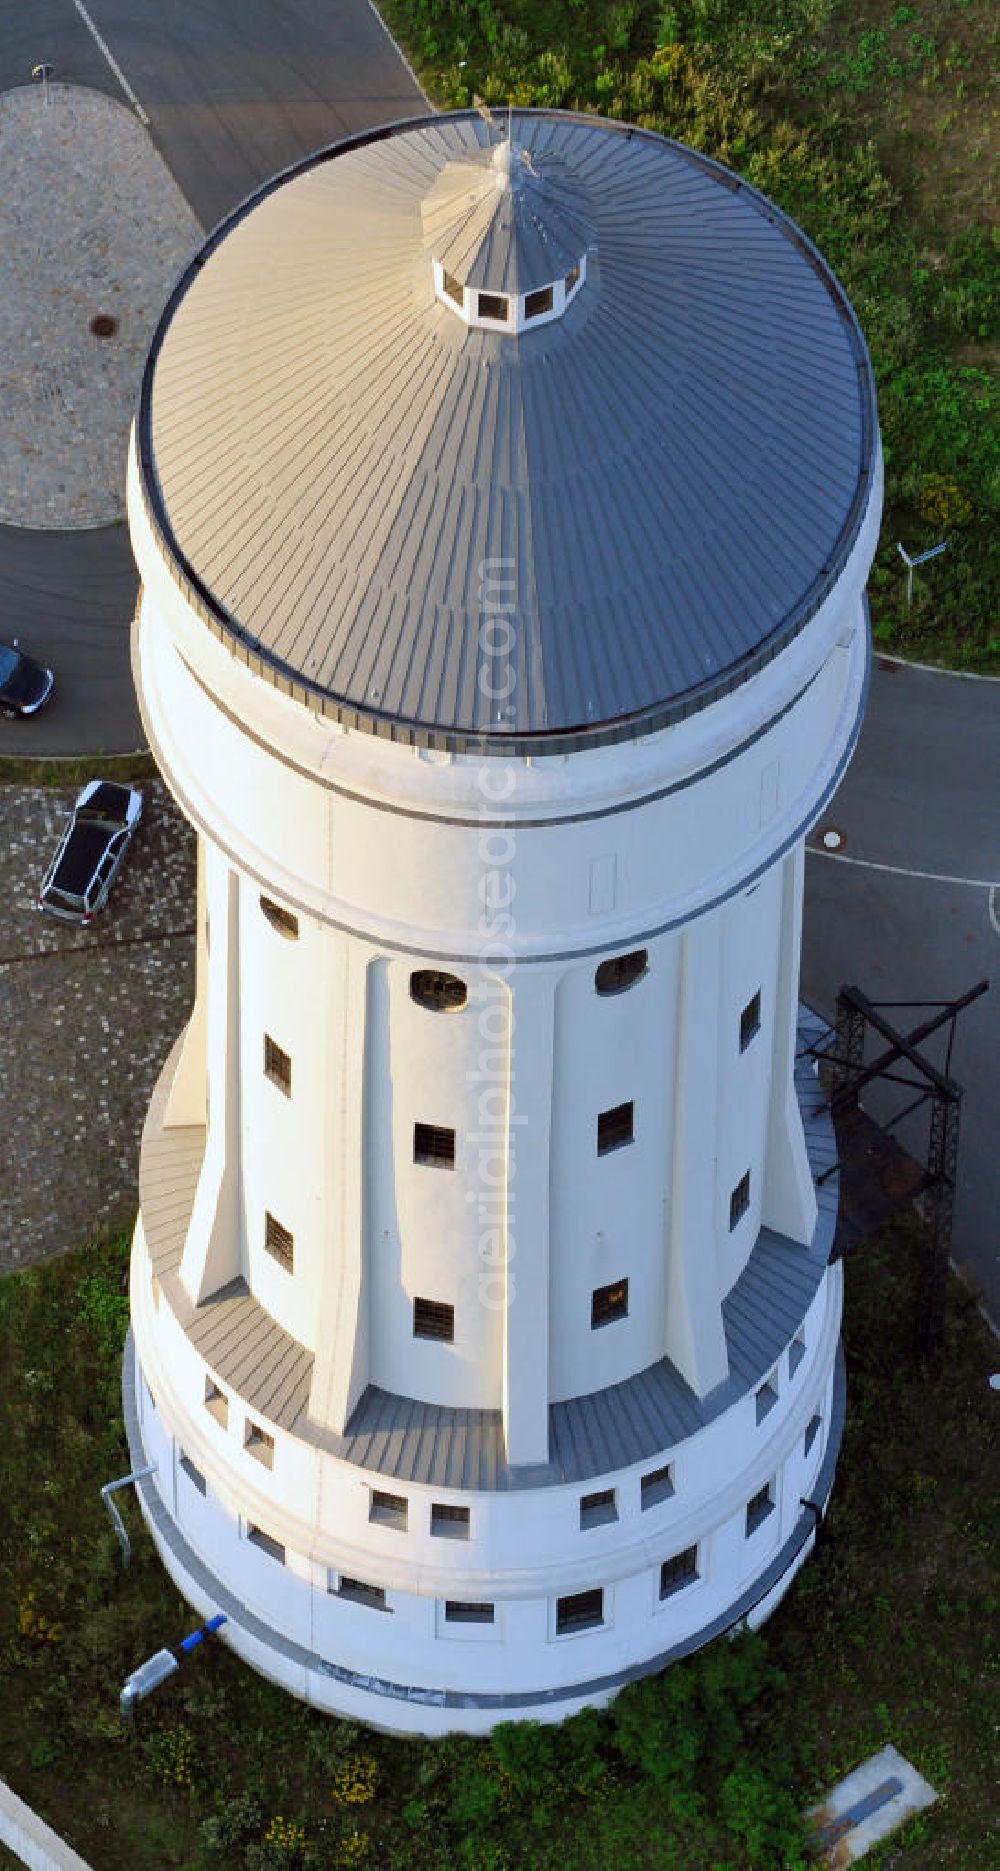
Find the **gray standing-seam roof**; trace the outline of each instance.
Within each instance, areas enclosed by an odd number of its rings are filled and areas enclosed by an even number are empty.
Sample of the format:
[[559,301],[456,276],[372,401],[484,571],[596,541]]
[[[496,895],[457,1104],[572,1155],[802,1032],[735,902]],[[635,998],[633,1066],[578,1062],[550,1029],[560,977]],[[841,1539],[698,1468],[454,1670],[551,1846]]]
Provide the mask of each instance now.
[[832,1119],[813,1067],[812,1048],[822,1048],[831,1031],[810,1009],[799,1007],[795,1082],[820,1215],[809,1247],[762,1228],[744,1270],[722,1304],[729,1368],[726,1380],[700,1400],[667,1357],[616,1385],[549,1406],[550,1462],[533,1467],[507,1465],[500,1411],[441,1406],[367,1386],[342,1436],[316,1424],[307,1416],[314,1356],[279,1326],[238,1278],[196,1307],[188,1298],[177,1275],[204,1147],[204,1130],[162,1128],[169,1064],[151,1100],[141,1156],[140,1187],[144,1231],[156,1279],[186,1332],[220,1382],[272,1423],[367,1471],[405,1483],[490,1492],[581,1482],[666,1454],[752,1391],[766,1377],[800,1325],[829,1262],[836,1226],[839,1181]]
[[[564,112],[513,112],[510,132],[546,183],[520,179],[540,229],[551,196],[553,254],[583,216],[594,234],[584,284],[562,316],[516,335],[467,326],[436,298],[423,215],[449,163],[480,164],[494,133],[474,111],[393,126],[332,146],[269,184],[219,227],[178,283],[155,336],[143,380],[137,429],[143,496],[174,575],[210,627],[253,669],[312,707],[376,734],[461,751],[555,751],[648,733],[702,707],[749,678],[803,628],[837,578],[865,516],[877,443],[872,374],[857,322],[835,279],[794,224],[729,170],[650,132]],[[495,216],[477,273],[511,266],[512,249]],[[509,603],[512,634],[482,631],[490,600]],[[545,240],[536,228],[530,268],[541,265]]]

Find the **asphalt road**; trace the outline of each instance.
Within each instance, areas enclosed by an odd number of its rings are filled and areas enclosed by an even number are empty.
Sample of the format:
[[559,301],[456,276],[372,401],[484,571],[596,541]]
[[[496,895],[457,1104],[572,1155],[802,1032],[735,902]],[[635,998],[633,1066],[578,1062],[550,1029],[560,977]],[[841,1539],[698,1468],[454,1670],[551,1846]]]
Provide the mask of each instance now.
[[[832,1020],[839,986],[854,982],[873,1000],[939,1001],[958,996],[984,977],[996,984],[959,1017],[950,1072],[967,1089],[963,1107],[954,1251],[956,1262],[981,1294],[992,1319],[1000,1324],[1000,1155],[997,1122],[1000,980],[1000,684],[885,664],[876,667],[860,744],[842,787],[811,841],[807,860],[802,981],[804,997]],[[884,1121],[913,1095],[902,1090],[873,1090],[863,1100],[872,1115]],[[926,1147],[927,1112],[902,1126],[900,1139],[919,1157]],[[814,849],[828,825],[845,834],[840,856],[831,857]],[[940,1040],[930,1056],[943,1064]],[[926,1016],[915,1008],[910,1025]],[[888,1018],[907,1021],[901,1009]]]
[[[802,983],[806,998],[831,1017],[840,983],[855,980],[874,1000],[951,997],[1000,967],[1000,906],[987,887],[1000,876],[1000,686],[882,665],[877,667],[859,751],[826,820],[844,831],[843,861],[815,853],[808,859]],[[210,227],[260,183],[310,150],[352,131],[423,112],[426,101],[367,0],[206,0],[136,5],[136,0],[87,0],[87,10],[148,119],[152,137],[203,226]],[[141,739],[126,646],[136,584],[125,528],[75,534],[26,533],[0,527],[0,632],[51,658],[59,673],[57,695],[36,723],[0,725],[0,752],[73,753],[132,749]],[[955,1255],[1000,1320],[1000,1153],[996,1141],[997,988],[963,1015],[951,1070],[966,1086]],[[0,90],[29,81],[32,65],[45,58],[61,79],[124,95],[118,80],[71,0],[40,0],[30,8],[0,0]],[[903,1139],[919,1149],[920,1135],[910,1125]],[[887,1115],[874,1094],[869,1108]]]

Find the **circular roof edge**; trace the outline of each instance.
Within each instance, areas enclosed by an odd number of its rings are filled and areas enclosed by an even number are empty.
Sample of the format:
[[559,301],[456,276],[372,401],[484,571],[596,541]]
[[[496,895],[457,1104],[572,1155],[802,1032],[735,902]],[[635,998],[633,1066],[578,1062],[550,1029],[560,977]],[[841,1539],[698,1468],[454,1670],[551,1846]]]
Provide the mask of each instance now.
[[517,116],[600,127],[625,138],[669,145],[677,155],[750,204],[765,220],[781,229],[821,281],[844,327],[857,369],[861,434],[860,457],[853,495],[836,546],[800,599],[760,643],[705,680],[642,708],[606,718],[527,731],[474,731],[434,725],[349,700],[310,680],[258,640],[205,584],[182,550],[172,530],[156,472],[152,442],[152,390],[159,354],[174,315],[190,286],[224,238],[262,202],[285,183],[344,154],[442,121],[478,122],[476,109],[406,118],[337,140],[282,170],[249,195],[218,223],[176,282],[155,329],[141,378],[136,424],[136,445],[140,487],[146,515],[171,575],[193,610],[240,662],[294,700],[343,726],[403,744],[456,753],[502,757],[569,753],[644,737],[677,723],[737,690],[775,659],[809,624],[835,585],[860,535],[870,499],[879,442],[874,375],[867,347],[855,310],[831,267],[797,224],[756,188],[720,162],[656,131],[583,112],[518,108]]

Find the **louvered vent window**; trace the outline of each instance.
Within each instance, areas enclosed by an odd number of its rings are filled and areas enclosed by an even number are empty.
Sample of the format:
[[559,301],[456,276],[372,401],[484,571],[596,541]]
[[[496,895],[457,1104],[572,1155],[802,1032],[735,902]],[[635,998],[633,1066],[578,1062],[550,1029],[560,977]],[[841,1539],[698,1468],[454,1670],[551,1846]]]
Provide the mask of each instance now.
[[293,1271],[294,1237],[270,1212],[266,1212],[265,1221],[265,1249],[273,1257],[289,1272]]
[[659,1594],[661,1600],[668,1598],[698,1579],[697,1546],[692,1546],[662,1563],[660,1571],[660,1581]]
[[450,1342],[454,1341],[454,1305],[415,1297],[413,1331],[415,1337]]
[[739,1222],[749,1209],[750,1203],[750,1172],[747,1171],[731,1193],[729,1226],[731,1231],[735,1229]]
[[417,1122],[414,1127],[414,1162],[420,1165],[455,1169],[455,1129]]
[[292,1062],[290,1056],[266,1033],[264,1039],[264,1071],[266,1077],[288,1096],[291,1096],[292,1076]]
[[557,1599],[556,1624],[557,1635],[600,1626],[603,1622],[603,1589],[597,1588]]

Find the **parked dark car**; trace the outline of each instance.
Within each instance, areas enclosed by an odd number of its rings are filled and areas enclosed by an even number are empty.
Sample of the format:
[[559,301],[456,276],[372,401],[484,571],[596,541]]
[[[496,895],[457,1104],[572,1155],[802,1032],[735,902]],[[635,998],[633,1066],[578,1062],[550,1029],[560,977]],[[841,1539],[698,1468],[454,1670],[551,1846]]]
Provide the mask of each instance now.
[[15,638],[13,645],[0,643],[0,714],[10,718],[31,716],[38,712],[49,698],[54,685],[54,673],[22,653]]
[[93,780],[85,785],[78,796],[54,858],[46,874],[38,900],[38,908],[64,920],[86,924],[102,909],[142,813],[142,793],[137,789],[112,782]]

